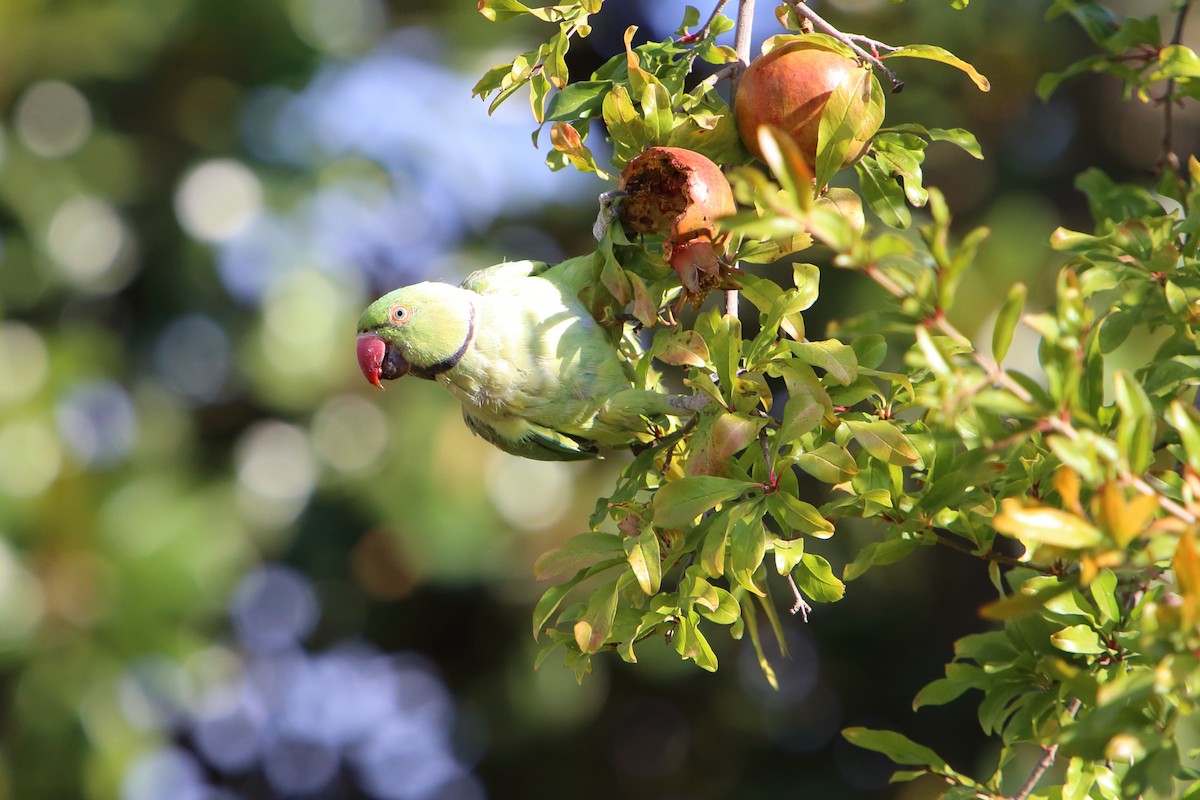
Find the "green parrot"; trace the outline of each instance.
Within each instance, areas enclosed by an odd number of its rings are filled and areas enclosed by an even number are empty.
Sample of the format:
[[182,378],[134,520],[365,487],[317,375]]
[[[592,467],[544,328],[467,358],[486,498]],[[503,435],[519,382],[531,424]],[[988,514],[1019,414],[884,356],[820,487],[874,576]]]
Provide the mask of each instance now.
[[425,282],[397,289],[376,300],[363,313],[358,324],[357,357],[364,376],[374,385],[409,374],[443,384],[462,404],[465,423],[478,435],[508,453],[537,460],[577,460],[597,457],[603,448],[622,448],[651,438],[651,421],[693,413],[698,400],[636,387],[629,365],[614,344],[612,335],[595,320],[579,298],[579,292],[592,277],[594,255],[586,255],[553,266],[533,261],[509,262],[475,271],[459,287],[439,282]]

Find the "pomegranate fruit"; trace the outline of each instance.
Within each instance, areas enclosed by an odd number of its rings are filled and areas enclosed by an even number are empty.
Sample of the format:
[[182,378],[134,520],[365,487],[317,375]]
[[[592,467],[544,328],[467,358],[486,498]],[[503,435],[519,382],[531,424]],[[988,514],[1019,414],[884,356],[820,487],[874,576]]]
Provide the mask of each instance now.
[[714,229],[715,219],[733,214],[736,208],[731,187],[718,166],[702,154],[687,149],[671,147],[652,147],[631,160],[620,176],[619,188],[627,194],[622,204],[622,220],[635,232],[645,235],[664,235],[664,257],[676,271],[685,290],[693,299],[722,283],[728,267],[720,259],[721,242]]
[[870,108],[872,92],[882,95],[877,80],[868,68],[850,58],[809,41],[793,41],[775,48],[753,60],[741,77],[735,104],[735,117],[742,143],[758,158],[764,158],[758,143],[758,129],[764,125],[771,125],[785,132],[795,143],[812,170],[816,161],[819,121],[831,94],[840,85],[853,91],[849,117],[860,124],[846,152],[842,167],[853,164],[867,151],[870,141],[882,122],[882,115]]

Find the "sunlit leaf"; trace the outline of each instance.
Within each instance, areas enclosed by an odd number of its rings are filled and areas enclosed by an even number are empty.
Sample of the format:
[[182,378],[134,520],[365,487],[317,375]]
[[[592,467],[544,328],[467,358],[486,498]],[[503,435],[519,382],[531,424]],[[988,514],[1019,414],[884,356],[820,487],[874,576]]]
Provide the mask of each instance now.
[[852,727],[842,731],[844,737],[854,745],[884,754],[895,763],[904,765],[927,766],[936,770],[946,767],[946,762],[932,750],[916,743],[901,734],[891,731],[869,729],[861,727]]
[[545,580],[559,574],[578,569],[584,564],[602,557],[610,557],[620,552],[621,546],[621,537],[613,534],[599,533],[584,533],[572,537],[561,546],[545,553],[537,559],[534,565],[534,575],[539,580]]
[[862,421],[858,420],[846,420],[845,424],[849,427],[856,441],[874,457],[886,462],[903,466],[911,465],[920,461],[920,455],[904,433],[892,422],[885,420]]
[[966,73],[980,90],[985,92],[990,90],[990,82],[970,64],[941,47],[930,45],[909,45],[887,53],[881,54],[883,58],[895,58],[910,57],[931,60],[946,64],[959,69]]
[[1002,501],[1000,511],[992,522],[998,532],[1023,541],[1072,549],[1082,549],[1100,544],[1105,537],[1091,523],[1074,514],[1047,506],[1035,505],[1025,505],[1020,501],[1010,497]]
[[638,538],[627,537],[624,544],[627,560],[639,586],[645,594],[652,595],[658,592],[661,583],[662,569],[659,552],[660,542],[653,528],[648,527]]
[[797,586],[803,594],[817,602],[826,603],[841,600],[845,593],[845,584],[835,576],[828,561],[821,556],[806,552],[792,574]]
[[755,488],[756,484],[728,478],[709,476],[694,476],[671,481],[655,493],[652,504],[654,512],[653,522],[657,527],[676,528],[690,525],[695,518],[720,504],[735,498],[749,490]]
[[1108,648],[1104,645],[1096,631],[1087,625],[1080,624],[1067,627],[1050,636],[1052,645],[1065,652],[1079,654],[1097,654],[1105,652]]
[[824,483],[839,484],[849,480],[859,471],[853,458],[845,448],[833,442],[828,442],[813,450],[800,454],[797,459],[797,465],[806,472]]
[[702,336],[694,330],[686,329],[668,332],[666,342],[658,349],[657,358],[667,364],[677,365],[704,366],[708,363],[710,356],[708,348]]

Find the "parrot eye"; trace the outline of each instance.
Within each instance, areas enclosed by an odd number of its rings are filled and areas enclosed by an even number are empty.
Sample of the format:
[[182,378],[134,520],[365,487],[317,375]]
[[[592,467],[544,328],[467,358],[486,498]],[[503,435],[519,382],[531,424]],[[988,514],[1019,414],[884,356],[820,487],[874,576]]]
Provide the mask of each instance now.
[[397,306],[392,309],[391,316],[393,321],[397,323],[403,323],[407,321],[410,315],[410,312],[408,308],[403,306]]

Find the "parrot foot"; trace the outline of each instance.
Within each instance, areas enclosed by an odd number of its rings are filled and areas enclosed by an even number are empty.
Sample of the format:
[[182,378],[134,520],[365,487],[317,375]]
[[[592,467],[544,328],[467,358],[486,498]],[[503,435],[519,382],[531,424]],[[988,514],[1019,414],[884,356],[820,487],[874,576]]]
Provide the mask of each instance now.
[[621,190],[612,190],[600,194],[598,198],[599,208],[598,214],[593,227],[593,235],[598,243],[602,240],[611,226],[618,220],[620,213],[620,202],[623,198],[628,196],[628,192]]

